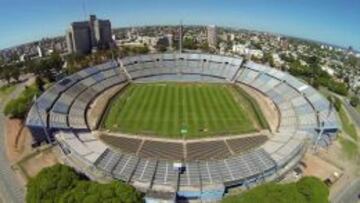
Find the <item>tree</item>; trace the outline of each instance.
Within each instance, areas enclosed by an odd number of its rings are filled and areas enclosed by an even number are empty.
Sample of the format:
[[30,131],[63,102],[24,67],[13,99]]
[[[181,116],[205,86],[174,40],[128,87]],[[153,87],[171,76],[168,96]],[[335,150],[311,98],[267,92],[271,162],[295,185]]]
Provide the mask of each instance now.
[[267,63],[271,66],[274,67],[275,65],[274,60],[271,53],[267,52],[266,52],[263,57],[262,60],[263,63]]
[[11,75],[12,77],[11,72],[12,66],[8,65],[6,65],[0,69],[0,77],[2,80],[6,80],[8,84],[11,82]]
[[0,67],[2,67],[5,63],[5,61],[1,55],[0,57]]
[[294,57],[290,56],[292,55],[283,54],[285,53],[281,54],[280,53],[280,58],[285,61],[289,63],[293,63],[295,61]]
[[20,58],[19,54],[15,52],[11,53],[10,57],[10,61],[18,61]]
[[166,46],[162,44],[160,44],[156,45],[157,52],[158,51],[162,53],[167,51],[167,46]]
[[18,100],[13,100],[8,103],[7,104],[4,109],[4,114],[12,118],[23,118],[26,116],[27,108],[28,110],[26,103],[23,99],[16,99]]
[[105,203],[109,202],[138,203],[143,202],[142,194],[138,192],[131,186],[121,182],[116,181],[106,184],[102,184],[92,181],[90,181],[82,175],[78,173],[72,168],[58,163],[57,165],[44,169],[35,177],[28,182],[27,189],[26,200],[28,203],[47,202],[73,203],[82,202],[92,203],[105,202]]
[[210,50],[210,48],[208,42],[203,42],[205,43],[200,44],[199,48],[204,52],[209,52]]
[[323,182],[319,179],[315,177],[304,177],[297,182],[296,185],[298,192],[304,196],[306,200],[306,202],[317,203],[325,203],[329,202],[328,200],[329,190],[325,183]]
[[341,99],[335,96],[334,97],[334,106],[337,111],[340,111],[342,104],[341,100],[339,100]]
[[345,63],[346,65],[352,67],[350,68],[356,69],[356,68],[360,63],[360,59],[352,55],[349,55],[345,61]]
[[221,202],[226,203],[259,203],[257,202],[266,203],[286,203],[290,202],[295,203],[328,203],[329,188],[319,179],[314,177],[304,177],[296,183],[280,184],[274,182],[261,185],[250,190],[242,194],[234,196],[230,196],[226,198]]
[[17,82],[19,82],[19,80],[21,73],[20,67],[16,67],[16,66],[12,68],[10,72],[11,78],[15,80]]
[[355,95],[358,95],[360,92],[360,86],[357,86],[354,91]]
[[319,65],[320,61],[320,59],[316,56],[311,56],[307,58],[306,59],[308,64],[311,66],[315,67]]
[[10,101],[6,104],[4,110],[4,114],[12,118],[21,118],[19,119],[25,118],[26,114],[32,103],[33,98],[36,94],[38,96],[40,95],[40,91],[38,85],[37,87],[37,83],[28,87],[26,87],[24,91],[17,98]]
[[194,50],[198,48],[197,43],[193,38],[185,38],[183,42],[183,47],[186,49],[190,49]]
[[50,81],[54,81],[55,79],[55,75],[61,71],[63,64],[63,62],[61,56],[57,53],[53,53],[50,57],[45,59],[39,60],[33,60],[28,62],[27,61],[25,65],[28,71],[34,74],[43,78],[45,78]]
[[71,168],[67,166],[58,164],[48,168],[43,169],[35,178],[30,179],[27,185],[27,189],[26,200],[28,203],[47,202],[58,202],[63,194],[68,191],[74,188],[80,179],[79,175]]
[[327,98],[329,102],[331,105],[334,104],[334,100],[332,96],[330,95],[328,95]]
[[54,69],[56,71],[60,71],[62,69],[63,63],[61,56],[57,53],[56,52],[52,54],[51,54],[50,58],[47,60],[46,60],[48,64],[47,68],[52,69]]
[[352,96],[350,100],[350,104],[354,107],[356,107],[359,103],[360,102],[359,97],[355,96]]
[[346,96],[347,96],[348,92],[348,88],[346,84],[344,83],[335,81],[331,79],[331,80],[328,81],[327,86],[329,90],[341,95]]
[[295,76],[299,76],[303,77],[308,78],[312,76],[312,70],[307,66],[302,66],[299,60],[294,60],[296,61],[291,62],[289,66],[290,66],[289,72],[293,75]]
[[318,79],[314,79],[316,80],[313,80],[311,84],[315,89],[319,89],[320,85],[320,83]]
[[10,83],[12,78],[14,80],[18,83],[21,73],[22,64],[20,63],[18,64],[8,64],[3,66],[0,70],[0,78],[7,81],[7,83]]
[[84,59],[84,56],[80,54],[74,53],[69,54],[66,58],[66,62],[67,60],[68,64],[75,64],[80,61]]
[[143,202],[141,194],[137,192],[134,188],[124,183],[118,181],[114,181],[108,184],[102,184],[90,181],[81,181],[77,183],[76,187],[69,191],[64,194],[60,199],[60,203],[69,203],[86,202],[90,203],[107,202],[121,202],[138,203]]
[[149,50],[148,46],[135,46],[134,48],[133,46],[132,52],[136,54],[146,54],[150,51]]

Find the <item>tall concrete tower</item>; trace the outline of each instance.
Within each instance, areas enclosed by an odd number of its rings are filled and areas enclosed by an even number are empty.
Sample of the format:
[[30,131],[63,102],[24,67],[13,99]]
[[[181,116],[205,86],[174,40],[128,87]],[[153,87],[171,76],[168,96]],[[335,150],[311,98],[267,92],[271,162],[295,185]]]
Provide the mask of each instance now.
[[210,47],[216,47],[217,45],[217,29],[215,25],[209,25],[207,28],[207,37],[208,43]]
[[71,23],[70,29],[66,33],[66,38],[68,50],[71,53],[87,54],[98,49],[105,49],[109,48],[110,44],[112,41],[112,37],[111,24],[109,20],[105,20],[97,19],[95,15],[91,15],[89,21],[75,22]]
[[183,40],[182,42],[183,38],[183,28],[182,21],[180,22],[179,33],[179,52],[182,53],[182,52]]

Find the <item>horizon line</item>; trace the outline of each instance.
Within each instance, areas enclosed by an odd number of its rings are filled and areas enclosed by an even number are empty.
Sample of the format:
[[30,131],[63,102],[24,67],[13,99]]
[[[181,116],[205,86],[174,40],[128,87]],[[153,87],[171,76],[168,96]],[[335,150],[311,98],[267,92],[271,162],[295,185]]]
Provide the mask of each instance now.
[[[277,32],[267,31],[263,30],[246,28],[247,27],[231,26],[218,25],[214,25],[220,28],[243,30],[253,32],[257,32],[270,34],[275,35],[279,35],[284,37],[300,39],[306,41],[314,42],[314,43],[327,45],[343,49],[347,49],[351,46],[355,52],[360,53],[360,47],[358,48],[353,45],[340,45],[333,43],[318,40],[310,38],[303,37],[292,35]],[[4,51],[5,50],[15,48],[24,45],[38,42],[44,39],[50,39],[60,37],[65,37],[65,34],[62,34],[58,33],[60,34],[55,34],[51,36],[41,37],[40,39],[36,39],[11,46],[3,48],[0,47],[0,51]],[[111,29],[113,30],[121,28],[126,28],[147,27],[158,27],[169,26],[176,27],[179,25],[177,24],[150,24],[146,25],[135,25],[117,26]],[[201,27],[201,26],[205,27],[209,25],[211,24],[184,24],[182,25],[185,26],[196,26]],[[78,21],[73,21],[76,22]]]

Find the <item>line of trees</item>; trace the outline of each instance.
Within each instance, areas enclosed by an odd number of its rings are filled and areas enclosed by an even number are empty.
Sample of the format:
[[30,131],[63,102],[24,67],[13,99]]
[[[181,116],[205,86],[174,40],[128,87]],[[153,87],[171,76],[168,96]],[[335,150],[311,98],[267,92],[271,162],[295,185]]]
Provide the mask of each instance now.
[[24,91],[20,93],[18,97],[10,101],[5,105],[4,112],[5,115],[11,118],[15,118],[24,119],[32,103],[34,96],[39,96],[44,89],[43,86],[45,82],[43,80],[50,82],[55,81],[57,75],[61,70],[63,66],[63,61],[59,54],[56,53],[45,59],[33,60],[15,64],[6,64],[0,68],[0,79],[7,81],[7,84],[11,84],[13,82],[18,82],[21,74],[31,73],[36,76],[36,82],[30,86],[26,86]]
[[230,196],[226,198],[221,202],[225,203],[275,203],[286,203],[290,202],[295,203],[328,203],[329,190],[326,184],[319,179],[315,177],[304,177],[295,183],[281,184],[272,182],[254,188],[242,194],[235,196]]
[[339,112],[342,106],[342,102],[341,102],[340,98],[339,98],[336,96],[328,96],[327,98],[330,103],[334,105],[332,106],[334,106],[336,111]]
[[10,101],[5,105],[4,112],[5,115],[11,118],[15,118],[24,119],[26,115],[26,114],[30,107],[32,103],[34,96],[38,96],[42,93],[41,92],[39,88],[39,83],[36,83],[30,86],[26,86],[22,93],[16,98]]
[[59,54],[55,53],[45,59],[39,60],[32,60],[25,63],[25,69],[27,73],[33,73],[34,75],[39,77],[43,79],[46,79],[51,82],[55,81],[57,73],[61,72],[64,62]]
[[320,85],[328,88],[329,90],[341,95],[346,96],[347,96],[348,92],[348,87],[346,83],[335,80],[334,78],[325,71],[322,70],[319,64],[320,63],[319,58],[315,56],[311,56],[306,58],[305,59],[308,65],[301,65],[300,61],[298,60],[289,60],[290,62],[289,74],[300,77],[306,80],[312,85],[316,88],[319,88]]
[[143,46],[124,46],[119,50],[123,53],[122,54],[126,55],[137,54],[145,54],[149,53],[150,50],[149,49],[147,45],[146,44]]
[[143,202],[143,195],[135,190],[132,186],[126,184],[118,181],[114,181],[107,184],[102,184],[88,180],[86,176],[78,173],[72,168],[65,165],[57,164],[57,165],[44,169],[35,177],[28,182],[27,187],[26,202],[29,203],[48,202],[71,203],[85,202],[90,203],[97,203],[101,202],[108,203],[118,202],[125,203],[139,203]]
[[20,76],[23,74],[32,73],[36,76],[46,79],[49,81],[54,81],[56,74],[60,72],[62,68],[64,63],[60,55],[55,53],[47,58],[43,59],[36,59],[23,62],[15,63],[11,63],[2,65],[0,69],[0,79],[5,81],[9,84],[12,82],[19,82]]
[[122,57],[135,54],[146,54],[150,51],[147,45],[142,46],[123,46],[120,48],[114,48],[106,50],[100,50],[95,53],[94,53],[87,55],[76,54],[76,53],[68,55],[65,59],[67,63],[66,73],[69,74],[74,73],[85,68],[98,64],[105,62],[113,58]]
[[[214,50],[211,50],[208,43],[206,42],[199,42],[195,40],[197,39],[189,38],[184,38],[183,43],[183,47],[184,49],[197,50],[197,49],[201,50],[205,52],[210,52]],[[177,44],[175,45],[177,46]],[[177,48],[179,47],[175,47]]]
[[357,107],[359,105],[360,101],[359,97],[355,95],[350,98],[350,103],[353,107]]
[[9,84],[13,81],[18,82],[20,78],[21,72],[21,66],[18,64],[4,64],[0,69],[0,79],[3,80],[4,80]]

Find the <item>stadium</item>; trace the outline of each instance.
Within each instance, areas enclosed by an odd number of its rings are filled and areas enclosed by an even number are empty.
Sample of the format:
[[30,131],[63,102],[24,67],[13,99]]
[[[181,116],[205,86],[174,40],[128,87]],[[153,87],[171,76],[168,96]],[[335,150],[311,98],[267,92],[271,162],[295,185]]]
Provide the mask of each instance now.
[[[132,185],[146,194],[146,201],[161,199],[174,201],[177,199],[211,201],[220,200],[227,191],[233,188],[249,188],[262,183],[279,179],[299,162],[306,150],[310,147],[325,146],[330,144],[339,128],[336,113],[327,99],[310,86],[285,72],[239,58],[215,55],[187,53],[168,53],[126,57],[88,68],[62,79],[45,92],[35,101],[28,114],[26,124],[34,137],[34,144],[45,142],[54,142],[59,144],[71,165],[94,179],[101,177],[123,181]],[[272,109],[267,117],[258,103],[259,98],[270,101]],[[257,101],[249,94],[251,90],[258,95]],[[270,123],[269,118],[274,118],[275,122]]]

